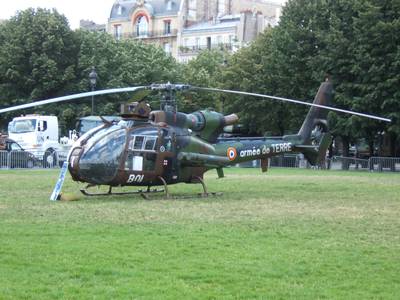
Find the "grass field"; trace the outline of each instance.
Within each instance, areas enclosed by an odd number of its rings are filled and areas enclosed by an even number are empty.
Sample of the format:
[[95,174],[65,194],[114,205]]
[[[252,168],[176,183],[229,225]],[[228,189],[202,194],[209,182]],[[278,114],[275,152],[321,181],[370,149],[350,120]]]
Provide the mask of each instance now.
[[[206,179],[210,190],[225,193],[221,198],[181,200],[148,200],[129,196],[85,199],[77,202],[52,202],[48,200],[58,175],[58,170],[0,171],[0,299],[94,299],[138,298],[145,299],[251,299],[257,298],[300,299],[400,299],[400,174],[391,174],[275,169],[266,174],[254,169],[227,169],[225,179],[216,179],[215,172],[210,172]],[[200,192],[200,185],[182,185],[171,186],[171,192],[180,194]],[[77,191],[78,185],[67,178],[64,191]]]

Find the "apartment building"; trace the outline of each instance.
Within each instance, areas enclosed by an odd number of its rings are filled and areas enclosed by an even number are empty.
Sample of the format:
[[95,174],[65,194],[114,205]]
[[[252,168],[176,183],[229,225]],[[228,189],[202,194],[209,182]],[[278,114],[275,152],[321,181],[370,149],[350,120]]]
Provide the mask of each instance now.
[[107,27],[107,31],[117,39],[130,38],[139,39],[146,43],[155,44],[163,48],[165,52],[175,57],[178,61],[186,62],[195,57],[201,50],[217,48],[234,51],[251,41],[268,26],[276,26],[280,16],[281,5],[262,0],[206,0],[202,1],[194,0],[117,0],[113,5]]

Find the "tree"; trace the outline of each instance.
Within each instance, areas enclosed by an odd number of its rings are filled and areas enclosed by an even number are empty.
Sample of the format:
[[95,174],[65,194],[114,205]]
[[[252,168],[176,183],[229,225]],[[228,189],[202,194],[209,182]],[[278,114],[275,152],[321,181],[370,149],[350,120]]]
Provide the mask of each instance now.
[[[304,100],[312,100],[319,83],[329,75],[335,86],[335,106],[394,118],[394,123],[390,125],[379,122],[353,116],[331,113],[330,123],[334,134],[341,137],[347,151],[349,142],[354,142],[361,137],[366,138],[374,150],[373,143],[383,132],[391,134],[393,141],[400,134],[399,115],[399,65],[399,5],[398,1],[358,0],[317,1],[305,0],[290,0],[283,11],[279,26],[269,30],[258,38],[249,48],[243,49],[234,55],[223,77],[225,87],[234,89],[239,87],[245,90]],[[282,133],[296,130],[304,117],[306,109],[298,106],[246,99],[234,100],[231,109],[243,108],[242,119],[248,123],[253,122],[260,133],[266,129],[266,123],[274,133]]]
[[[218,87],[218,83],[221,79],[221,72],[229,56],[229,54],[220,50],[206,50],[201,52],[197,57],[193,59],[183,66],[183,81],[192,85],[203,87]],[[214,93],[198,92],[193,92],[187,93],[181,101],[182,103],[180,107],[183,111],[190,112],[200,109],[210,108],[217,109],[222,109],[221,96]]]
[[355,54],[359,68],[356,69],[357,78],[359,78],[355,87],[362,96],[358,101],[353,103],[353,109],[361,108],[371,113],[376,113],[389,116],[395,121],[391,124],[387,124],[363,120],[358,122],[357,128],[362,135],[366,136],[370,146],[370,150],[373,151],[375,142],[378,136],[385,134],[387,139],[390,139],[391,143],[390,155],[394,156],[396,151],[395,146],[396,141],[400,135],[400,93],[399,89],[400,79],[400,37],[398,34],[400,31],[400,3],[397,1],[380,1],[372,0],[359,5],[359,16],[354,23],[354,31],[357,38],[354,40],[356,52]]
[[[177,82],[180,74],[178,64],[160,48],[133,40],[117,41],[105,33],[96,33],[85,31],[72,31],[69,27],[66,18],[55,11],[51,11],[44,9],[29,9],[19,13],[8,21],[1,25],[0,38],[0,105],[4,107],[70,94],[90,91],[90,86],[88,76],[92,67],[95,66],[99,77],[96,89],[102,89],[151,84],[155,82]],[[77,102],[39,107],[32,110],[37,113],[58,115],[63,131],[73,128],[78,117],[90,114],[91,109],[88,99],[83,99]],[[128,101],[132,98],[132,94],[117,94],[100,97],[96,97],[96,113],[101,115],[118,113],[120,103]],[[22,114],[18,112],[9,114],[1,120],[4,127],[14,114]]]
[[[90,87],[88,76],[92,67],[95,66],[98,74],[97,90],[122,87],[148,85],[152,83],[169,81],[174,82],[178,80],[178,65],[172,57],[166,55],[164,51],[159,47],[149,45],[133,40],[126,40],[118,41],[108,34],[91,32],[81,30],[76,32],[78,43],[78,50],[76,56],[76,79],[74,92],[86,92]],[[132,98],[132,94],[114,94],[95,98],[95,113],[101,115],[118,114],[120,104],[128,101]],[[70,118],[71,122],[78,117],[90,114],[90,106],[88,101],[82,100],[79,105],[74,105],[74,113]]]
[[[52,97],[62,95],[68,88],[70,82],[74,80],[75,52],[75,39],[66,19],[55,10],[51,11],[44,9],[29,9],[20,12],[5,23],[1,25],[0,50],[0,102],[3,107],[24,103],[28,101]],[[10,118],[10,114],[1,120],[3,121]]]

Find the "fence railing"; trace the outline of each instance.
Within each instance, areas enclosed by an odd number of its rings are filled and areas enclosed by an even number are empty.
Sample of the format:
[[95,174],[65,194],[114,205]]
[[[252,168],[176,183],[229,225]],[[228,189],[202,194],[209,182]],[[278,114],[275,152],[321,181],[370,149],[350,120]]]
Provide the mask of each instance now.
[[[343,170],[366,171],[371,171],[382,172],[387,171],[396,172],[400,172],[400,158],[384,157],[372,157],[368,159],[362,159],[350,157],[343,157],[335,156],[331,158],[327,158],[323,164],[315,167],[311,166],[307,160],[302,155],[288,154],[270,158],[269,163],[269,167],[284,168],[314,168],[334,170]],[[241,163],[235,166],[239,167],[260,167],[260,162],[257,160],[251,162]]]
[[385,171],[399,172],[400,170],[400,158],[384,157],[371,157],[369,160],[369,169],[372,171],[376,171],[380,172]]
[[122,34],[118,36],[114,36],[118,39],[123,38],[143,38],[141,39],[150,38],[169,37],[174,37],[177,35],[178,31],[177,29],[172,29],[170,30],[161,30],[153,31],[139,32],[135,32],[137,31]]
[[327,169],[338,170],[369,170],[369,159],[362,159],[350,157],[343,157],[335,156],[330,159],[326,159],[325,164]]
[[29,152],[23,151],[0,151],[0,169],[14,169],[37,168],[56,168],[62,165],[63,161],[66,159],[67,153],[63,151],[48,151],[41,153],[35,153],[35,155]]
[[[36,168],[59,168],[66,159],[67,155],[66,151],[49,151],[34,155],[25,151],[0,151],[0,169],[15,169]],[[386,157],[372,157],[368,159],[361,159],[350,157],[343,157],[335,156],[330,159],[327,158],[325,162],[316,168],[335,170],[351,170],[383,172],[400,172],[400,158]],[[276,168],[310,168],[311,166],[303,155],[288,154],[272,157],[269,161],[269,167]],[[235,165],[239,167],[257,168],[261,166],[259,160],[255,160]]]
[[233,44],[231,43],[213,43],[215,44],[205,45],[185,46],[180,46],[179,49],[179,53],[182,54],[192,54],[197,53],[204,50],[210,50],[214,49],[225,50],[231,51],[233,48]]

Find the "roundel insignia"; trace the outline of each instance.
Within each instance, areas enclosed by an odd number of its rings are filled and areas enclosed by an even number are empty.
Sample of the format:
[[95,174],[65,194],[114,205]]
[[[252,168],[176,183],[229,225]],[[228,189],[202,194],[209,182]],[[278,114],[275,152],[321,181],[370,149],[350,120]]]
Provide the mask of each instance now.
[[230,161],[234,161],[235,160],[237,156],[237,152],[235,148],[231,147],[230,146],[227,150],[227,155]]

